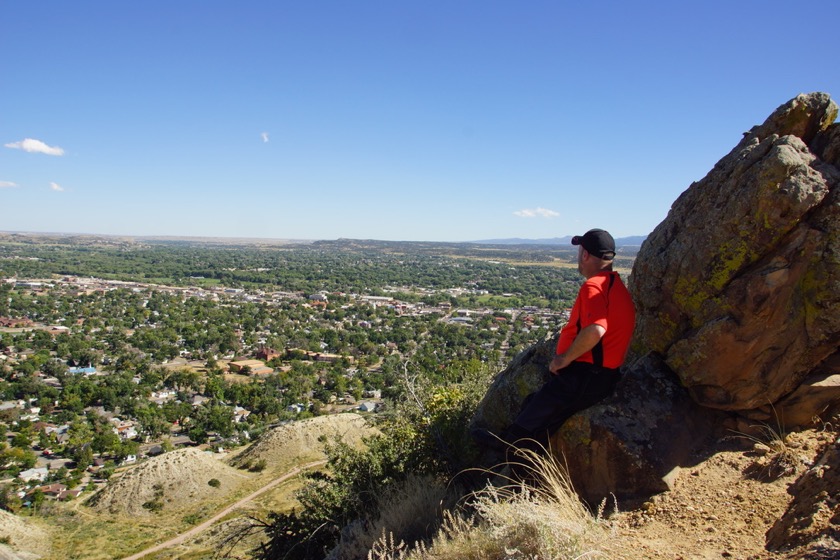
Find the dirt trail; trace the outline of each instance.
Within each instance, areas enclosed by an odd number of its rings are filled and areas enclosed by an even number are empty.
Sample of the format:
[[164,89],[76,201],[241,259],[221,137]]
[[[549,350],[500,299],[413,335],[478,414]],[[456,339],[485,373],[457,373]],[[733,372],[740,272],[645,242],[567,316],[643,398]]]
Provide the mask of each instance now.
[[202,532],[231,512],[236,509],[279,484],[297,475],[302,471],[324,465],[328,461],[324,460],[319,460],[295,468],[280,477],[273,480],[266,485],[240,500],[230,505],[209,519],[187,531],[162,543],[153,546],[133,555],[124,558],[123,560],[139,560],[146,556],[154,553],[180,544]]

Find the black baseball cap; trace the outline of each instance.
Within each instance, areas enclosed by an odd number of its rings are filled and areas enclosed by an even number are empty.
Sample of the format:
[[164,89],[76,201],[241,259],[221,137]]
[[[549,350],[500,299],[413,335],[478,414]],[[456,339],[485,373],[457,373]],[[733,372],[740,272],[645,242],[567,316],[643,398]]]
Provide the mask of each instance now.
[[603,260],[612,260],[615,255],[615,242],[613,238],[607,231],[600,229],[592,229],[581,236],[574,236],[570,242],[574,245],[580,245],[588,252]]

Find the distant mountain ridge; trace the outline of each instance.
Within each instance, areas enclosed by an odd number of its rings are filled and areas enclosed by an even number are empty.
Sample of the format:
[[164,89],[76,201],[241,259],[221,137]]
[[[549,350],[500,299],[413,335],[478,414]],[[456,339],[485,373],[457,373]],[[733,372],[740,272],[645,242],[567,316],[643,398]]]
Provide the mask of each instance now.
[[[570,245],[572,236],[535,239],[513,238],[482,240],[474,241],[471,243],[505,245]],[[647,236],[627,236],[629,237],[615,238],[616,247],[629,246],[640,246]]]
[[[525,245],[570,245],[572,236],[533,239],[517,238],[490,239],[471,241],[410,241],[346,238],[326,239],[278,238],[196,236],[162,235],[125,235],[70,232],[32,232],[0,230],[0,239],[21,237],[38,239],[43,238],[72,239],[82,242],[94,242],[98,240],[114,240],[130,243],[139,242],[189,244],[193,243],[204,244],[208,243],[225,245],[246,244],[269,245],[299,245],[333,243],[362,243],[387,244],[394,243],[455,245],[460,244]],[[647,236],[630,236],[615,239],[617,247],[639,247]]]

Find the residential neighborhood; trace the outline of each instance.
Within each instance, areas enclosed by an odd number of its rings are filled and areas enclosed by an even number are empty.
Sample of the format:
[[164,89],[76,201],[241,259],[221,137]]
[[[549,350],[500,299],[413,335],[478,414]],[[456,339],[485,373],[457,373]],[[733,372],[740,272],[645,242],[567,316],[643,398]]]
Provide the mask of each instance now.
[[187,287],[66,275],[55,278],[4,278],[0,284],[5,305],[0,306],[0,370],[4,379],[0,415],[8,443],[1,456],[6,496],[26,508],[44,499],[68,500],[99,488],[116,472],[157,453],[183,446],[199,446],[209,451],[244,444],[278,419],[352,411],[376,415],[387,409],[387,396],[408,364],[433,370],[475,360],[500,363],[525,343],[553,331],[567,316],[567,311],[529,306],[498,308],[453,303],[488,296],[487,290],[470,287],[436,290],[385,286],[383,296],[329,290],[310,293],[221,287]]

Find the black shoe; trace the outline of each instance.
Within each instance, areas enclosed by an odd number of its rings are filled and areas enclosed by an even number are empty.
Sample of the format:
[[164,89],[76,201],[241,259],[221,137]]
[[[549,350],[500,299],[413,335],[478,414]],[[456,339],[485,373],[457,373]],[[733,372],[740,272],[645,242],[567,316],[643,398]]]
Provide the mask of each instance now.
[[475,428],[469,433],[477,445],[497,451],[504,451],[509,447],[509,443],[501,436],[497,435],[485,428]]

